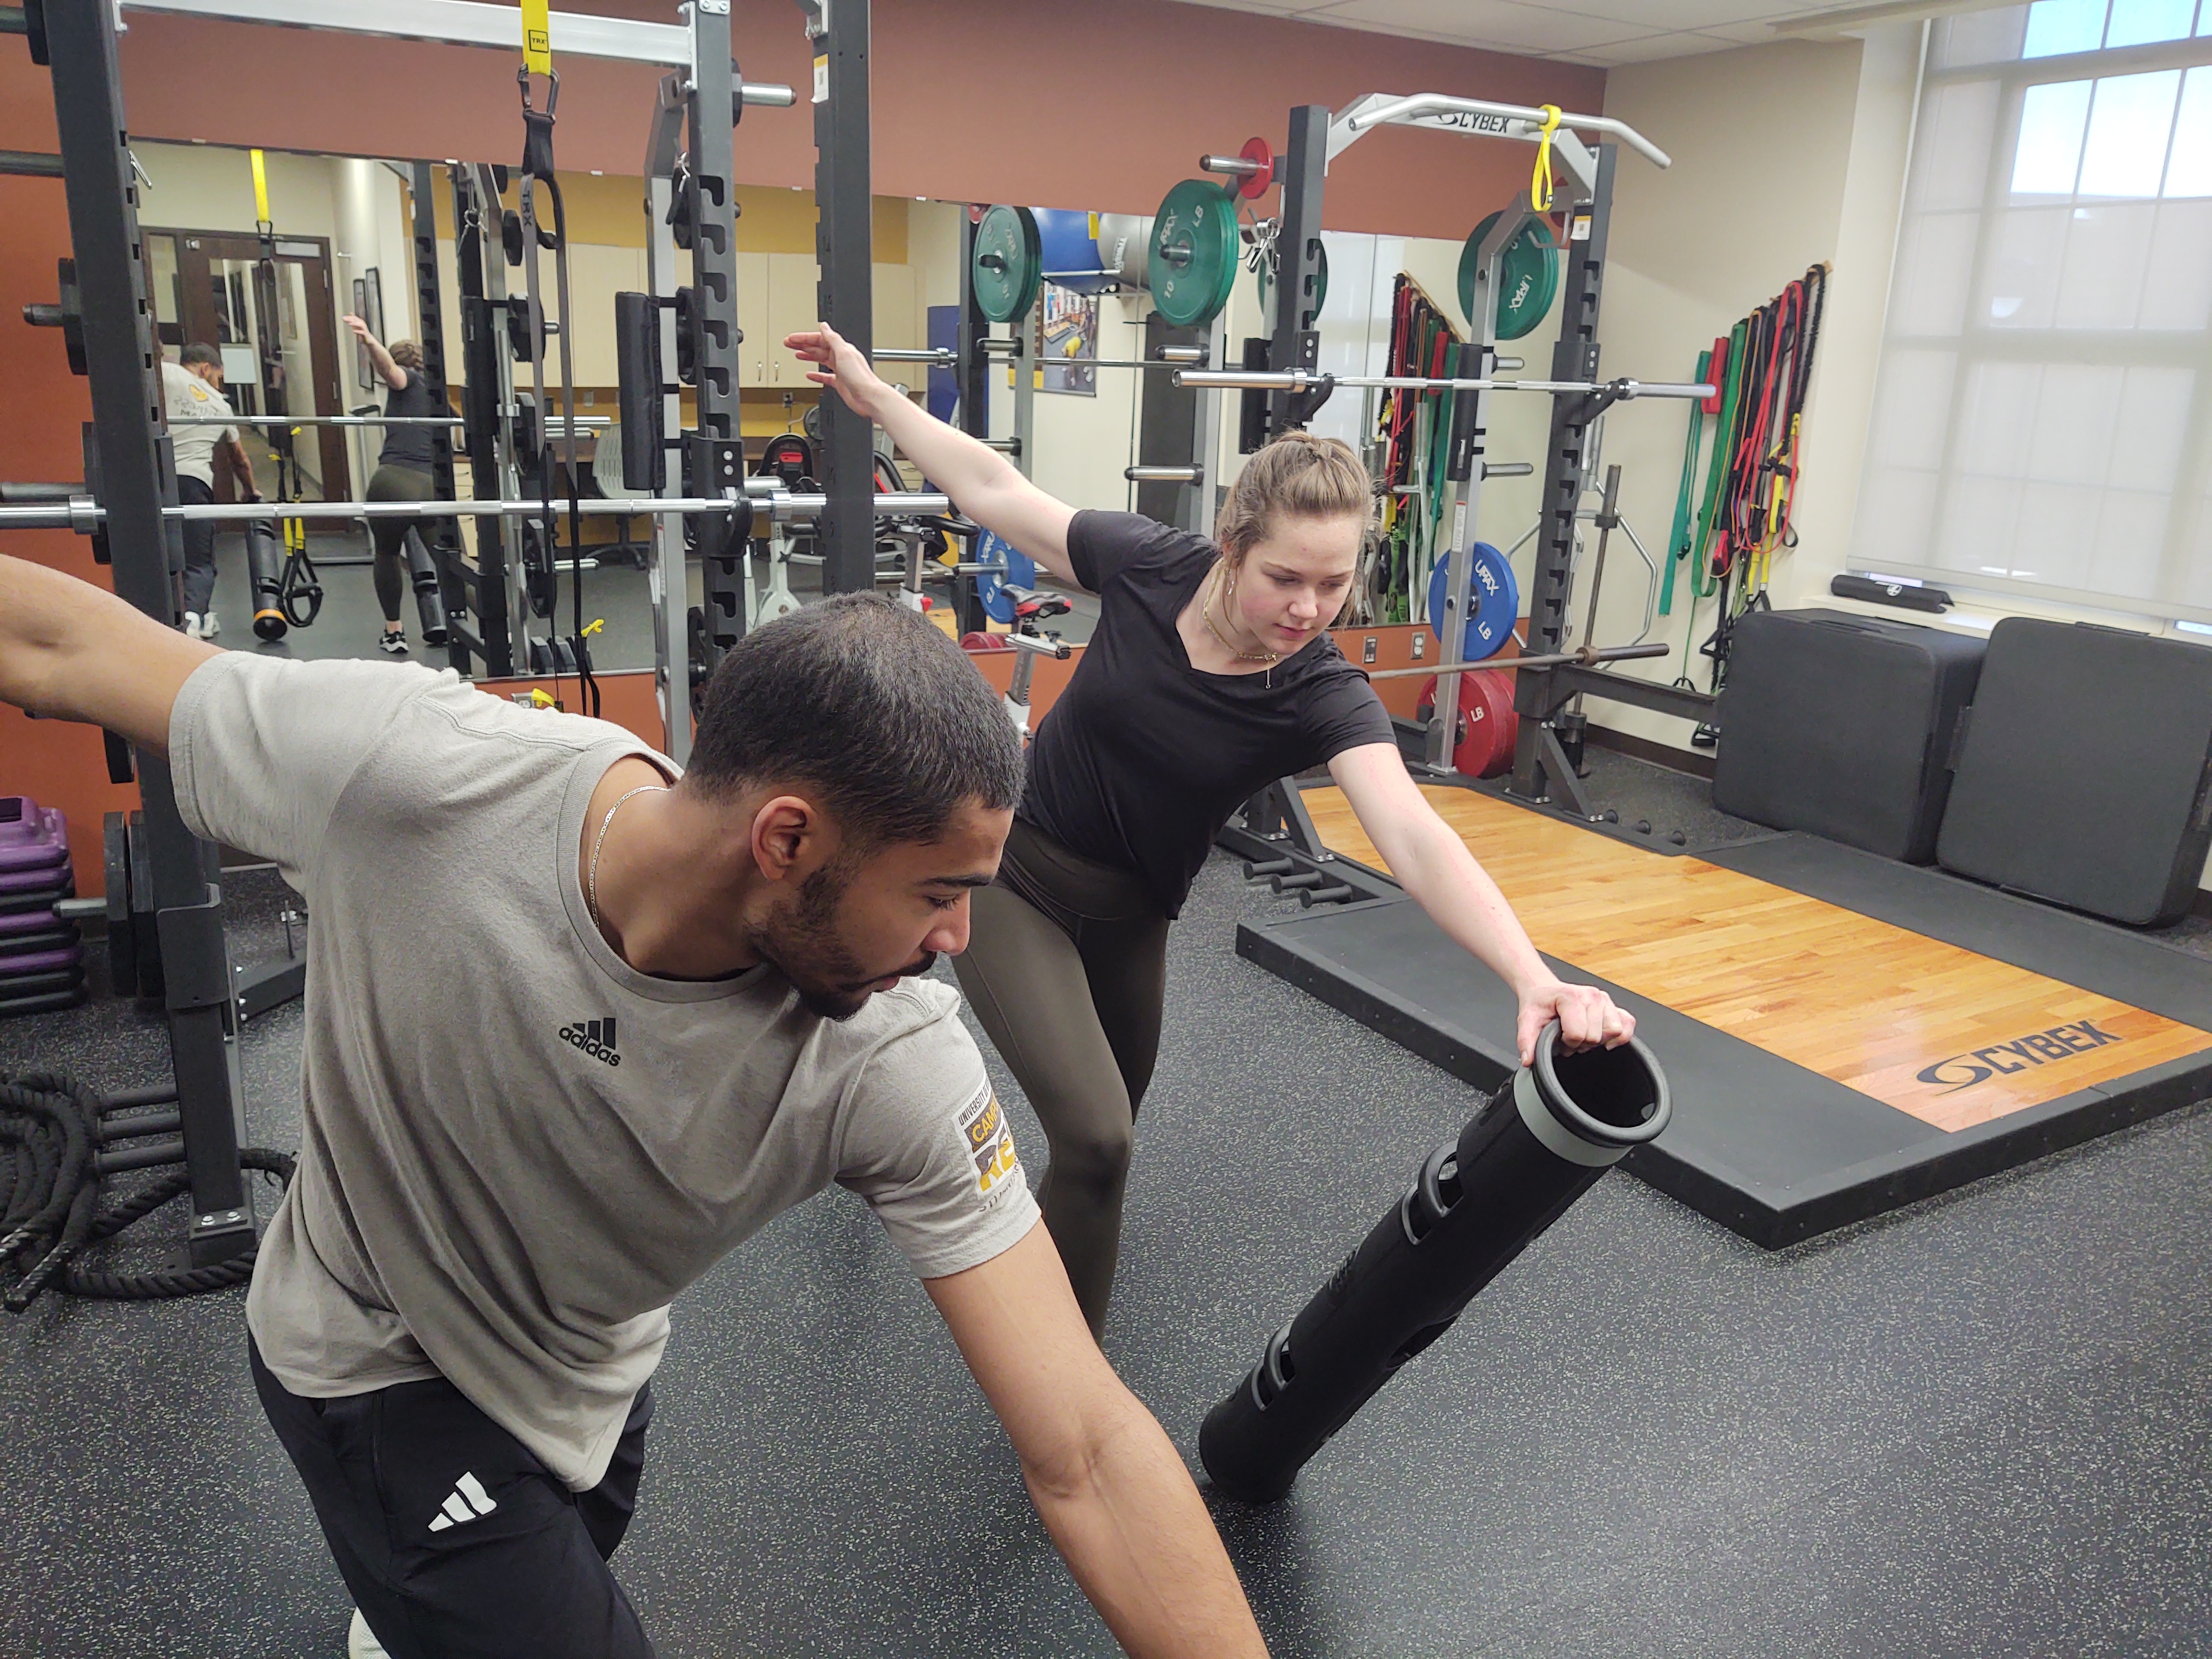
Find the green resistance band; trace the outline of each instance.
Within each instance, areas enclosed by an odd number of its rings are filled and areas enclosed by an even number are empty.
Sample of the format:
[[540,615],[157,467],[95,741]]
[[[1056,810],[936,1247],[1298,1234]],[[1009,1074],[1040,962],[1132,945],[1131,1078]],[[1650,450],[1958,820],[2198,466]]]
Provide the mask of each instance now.
[[[1694,512],[1698,465],[1704,435],[1705,418],[1702,400],[1689,404],[1689,418],[1677,500],[1668,545],[1669,549],[1657,611],[1662,616],[1670,615],[1678,564],[1689,556],[1688,537]],[[1703,384],[1711,367],[1711,353],[1709,349],[1698,354],[1692,381]]]

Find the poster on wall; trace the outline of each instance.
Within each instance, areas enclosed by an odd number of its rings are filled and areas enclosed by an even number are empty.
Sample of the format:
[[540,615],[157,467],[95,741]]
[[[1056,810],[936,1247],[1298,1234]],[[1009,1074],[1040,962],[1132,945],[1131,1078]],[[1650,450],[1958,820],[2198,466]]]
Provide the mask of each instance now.
[[1036,307],[1042,391],[1096,396],[1097,345],[1101,321],[1097,295],[1079,294],[1049,282],[1041,286],[1041,302]]

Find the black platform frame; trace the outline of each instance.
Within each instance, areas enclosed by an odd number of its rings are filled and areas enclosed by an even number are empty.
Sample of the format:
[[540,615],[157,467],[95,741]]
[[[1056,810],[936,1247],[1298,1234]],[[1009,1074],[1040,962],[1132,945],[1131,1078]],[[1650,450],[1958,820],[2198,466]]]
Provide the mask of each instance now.
[[[1562,978],[1602,986],[1629,1012],[1667,1067],[1676,1104],[1675,1122],[1662,1139],[1632,1154],[1621,1167],[1754,1243],[1779,1249],[2212,1096],[2212,1032],[2202,1050],[1960,1131],[1948,1132],[1547,954],[1545,960]],[[1239,925],[1237,953],[1477,1088],[1496,1089],[1518,1066],[1509,1045],[1516,1008],[1510,993],[1381,874],[1319,848],[1298,805],[1277,799],[1274,821],[1251,821],[1224,835],[1223,846],[1248,858],[1292,852],[1302,867],[1356,881],[1364,897],[1271,923]],[[2092,991],[2180,1019],[2212,1004],[2212,965],[2096,923],[1996,891],[1805,837],[1779,836],[1773,842],[1814,842],[1793,849],[1760,842],[1740,855],[1745,873],[1961,946]],[[2164,997],[2142,996],[2152,979],[2185,981]],[[2070,929],[2088,929],[2095,938],[2060,938]],[[2015,938],[2021,951],[1997,955]]]

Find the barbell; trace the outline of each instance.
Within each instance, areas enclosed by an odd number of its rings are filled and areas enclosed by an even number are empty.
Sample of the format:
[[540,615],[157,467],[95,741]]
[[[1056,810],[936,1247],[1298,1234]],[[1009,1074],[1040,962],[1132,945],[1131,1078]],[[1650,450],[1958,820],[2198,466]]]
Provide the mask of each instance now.
[[[1082,358],[1052,360],[1091,368],[1167,369],[1205,365],[1207,354],[1201,347],[1162,347],[1157,358],[1120,360]],[[948,348],[927,349],[879,349],[871,353],[873,362],[927,363],[932,367],[950,369],[958,367],[958,353]]]
[[[243,523],[265,520],[337,520],[490,516],[539,516],[549,504],[540,500],[432,500],[420,501],[206,503],[164,507],[166,519]],[[757,496],[749,491],[742,497],[554,498],[549,505],[558,514],[574,509],[584,516],[614,517],[727,514],[750,506],[765,508],[776,523],[818,519],[829,507],[828,495],[776,491]],[[88,496],[74,496],[65,501],[0,505],[0,530],[73,529],[85,534],[105,521],[107,510]],[[952,511],[950,497],[940,493],[885,492],[873,497],[878,518],[945,514]]]
[[1603,382],[1407,376],[1336,375],[1304,370],[1277,371],[1187,369],[1176,372],[1174,382],[1180,387],[1299,392],[1338,387],[1433,392],[1498,391],[1605,394],[1615,400],[1654,398],[1706,400],[1716,395],[1716,387],[1710,384],[1648,383],[1626,378]]
[[1612,647],[1581,647],[1572,651],[1478,662],[1442,663],[1398,669],[1376,671],[1362,670],[1370,680],[1427,676],[1435,677],[1449,672],[1474,673],[1516,669],[1543,670],[1571,665],[1590,666],[1607,662],[1667,656],[1671,648],[1659,642]]

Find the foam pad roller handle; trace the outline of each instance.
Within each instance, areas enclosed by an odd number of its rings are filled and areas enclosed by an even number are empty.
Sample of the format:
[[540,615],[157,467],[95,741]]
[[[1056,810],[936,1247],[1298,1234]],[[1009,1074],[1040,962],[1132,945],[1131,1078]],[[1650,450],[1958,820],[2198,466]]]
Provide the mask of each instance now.
[[283,578],[286,551],[274,520],[250,520],[243,526],[254,611],[253,630],[264,641],[283,639],[289,627],[283,600]]
[[1455,1140],[1441,1146],[1423,1163],[1410,1188],[1292,1321],[1273,1338],[1258,1364],[1205,1419],[1198,1442],[1201,1461],[1218,1490],[1245,1502],[1270,1503],[1286,1495],[1301,1468],[1401,1367],[1443,1334],[1480,1290],[1626,1152],[1662,1133],[1671,1115],[1668,1085],[1654,1055],[1638,1039],[1616,1048],[1564,1053],[1555,1022],[1540,1036],[1536,1059],[1484,1103]]

